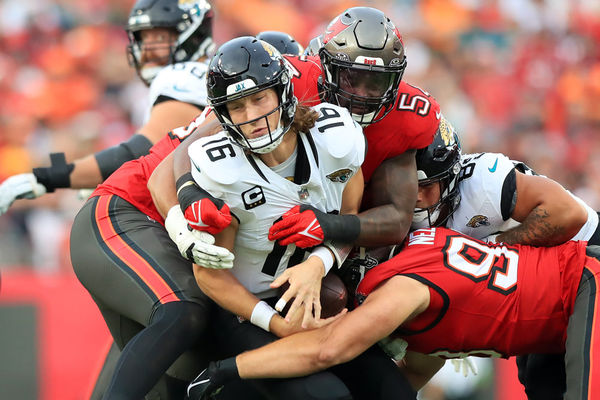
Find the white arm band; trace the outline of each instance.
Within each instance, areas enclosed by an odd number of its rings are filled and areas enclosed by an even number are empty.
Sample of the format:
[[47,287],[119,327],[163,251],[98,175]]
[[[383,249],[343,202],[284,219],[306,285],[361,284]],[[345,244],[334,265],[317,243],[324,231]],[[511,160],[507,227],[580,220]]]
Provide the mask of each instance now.
[[324,277],[329,272],[334,264],[335,259],[330,249],[324,246],[319,246],[314,249],[311,253],[309,257],[315,256],[321,259],[324,265]]
[[252,312],[250,319],[251,323],[259,327],[268,332],[270,331],[269,328],[270,321],[274,315],[278,312],[270,306],[264,301],[259,301],[255,306]]

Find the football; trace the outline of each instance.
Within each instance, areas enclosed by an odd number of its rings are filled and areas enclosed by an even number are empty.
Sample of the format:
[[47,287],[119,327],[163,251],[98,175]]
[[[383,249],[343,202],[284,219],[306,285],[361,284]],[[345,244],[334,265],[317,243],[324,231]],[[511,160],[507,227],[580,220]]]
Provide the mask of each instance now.
[[[321,303],[321,318],[327,318],[336,315],[347,306],[348,294],[346,287],[340,278],[334,273],[330,271],[322,280],[320,299]],[[294,299],[293,297],[288,302],[280,314],[285,316]],[[289,287],[289,283],[287,282],[280,287],[278,296],[280,297]]]

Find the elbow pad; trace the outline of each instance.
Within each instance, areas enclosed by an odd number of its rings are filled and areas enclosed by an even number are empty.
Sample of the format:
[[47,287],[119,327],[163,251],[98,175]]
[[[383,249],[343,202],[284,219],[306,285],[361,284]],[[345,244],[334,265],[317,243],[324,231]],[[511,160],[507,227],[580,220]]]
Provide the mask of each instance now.
[[136,159],[149,153],[149,151],[153,144],[148,138],[140,134],[135,134],[127,141],[94,154],[99,167],[103,180],[107,178],[123,164],[128,161]]

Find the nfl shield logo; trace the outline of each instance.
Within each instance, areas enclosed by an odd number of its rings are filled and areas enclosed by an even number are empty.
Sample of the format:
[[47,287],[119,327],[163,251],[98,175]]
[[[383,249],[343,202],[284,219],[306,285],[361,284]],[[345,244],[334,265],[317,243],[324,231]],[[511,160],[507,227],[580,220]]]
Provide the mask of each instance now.
[[307,189],[306,188],[302,188],[302,189],[298,191],[298,195],[300,200],[304,200],[308,199],[309,195],[309,193]]

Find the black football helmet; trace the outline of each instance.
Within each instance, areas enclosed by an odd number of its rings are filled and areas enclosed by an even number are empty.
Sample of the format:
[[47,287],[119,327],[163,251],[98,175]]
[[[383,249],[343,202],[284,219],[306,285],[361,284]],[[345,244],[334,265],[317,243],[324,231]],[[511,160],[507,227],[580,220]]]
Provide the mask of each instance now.
[[418,150],[416,156],[417,172],[419,185],[428,185],[436,182],[440,182],[440,198],[438,202],[428,208],[415,208],[413,214],[412,229],[427,228],[443,225],[454,212],[460,203],[460,194],[458,186],[461,164],[461,149],[458,136],[448,121],[442,115],[438,129],[431,144],[426,148]]
[[402,38],[392,21],[377,9],[366,7],[355,7],[346,10],[330,22],[322,38],[323,45],[319,52],[324,73],[320,83],[324,94],[324,100],[349,109],[356,121],[363,125],[367,125],[379,121],[392,110],[397,96],[398,87],[406,67],[406,60]]
[[165,61],[165,65],[173,63],[196,60],[203,56],[210,54],[214,49],[214,44],[212,38],[212,29],[213,11],[211,5],[205,0],[137,0],[132,9],[128,19],[127,30],[129,38],[128,54],[130,62],[136,69],[137,73],[148,86],[162,67],[153,67],[145,68],[141,59],[142,53],[141,31],[154,28],[170,28],[177,34],[177,38],[171,48],[169,57]]
[[257,39],[264,41],[270,44],[276,48],[281,54],[285,54],[299,56],[303,54],[304,48],[290,35],[286,33],[278,31],[263,31],[256,35]]
[[[207,78],[207,90],[209,103],[213,108],[217,117],[223,126],[240,146],[256,153],[268,153],[278,146],[293,122],[297,104],[297,100],[294,95],[290,72],[282,55],[271,45],[254,37],[245,36],[231,40],[220,47],[210,63]],[[279,105],[274,109],[266,114],[255,119],[238,124],[232,123],[225,103],[254,94],[268,88],[274,88],[279,98]],[[270,127],[267,120],[268,134],[252,139],[247,139],[242,132],[240,126],[266,117],[279,110],[279,122],[276,128]]]

